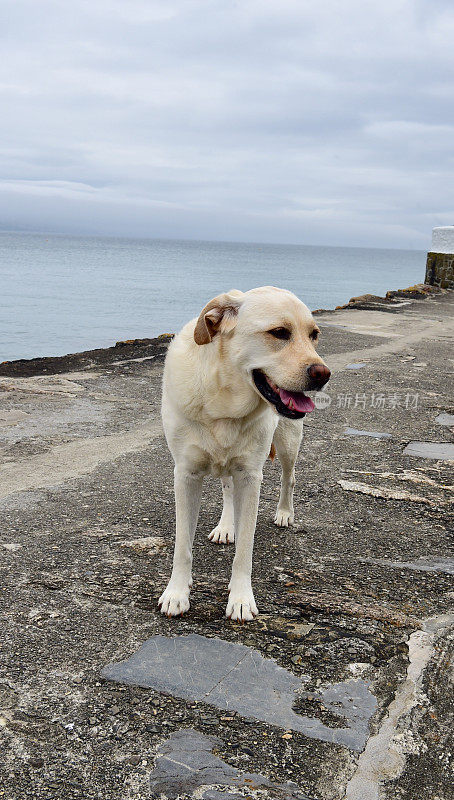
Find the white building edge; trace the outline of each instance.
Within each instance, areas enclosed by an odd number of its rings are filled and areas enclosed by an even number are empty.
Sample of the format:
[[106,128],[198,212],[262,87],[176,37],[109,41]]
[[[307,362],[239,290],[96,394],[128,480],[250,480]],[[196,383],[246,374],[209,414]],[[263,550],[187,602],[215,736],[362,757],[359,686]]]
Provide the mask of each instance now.
[[434,286],[438,286],[441,288],[454,290],[454,225],[450,226],[442,226],[433,228],[431,250],[427,255],[425,283]]
[[431,252],[435,253],[454,254],[454,225],[452,226],[442,226],[433,228],[432,235],[432,241]]

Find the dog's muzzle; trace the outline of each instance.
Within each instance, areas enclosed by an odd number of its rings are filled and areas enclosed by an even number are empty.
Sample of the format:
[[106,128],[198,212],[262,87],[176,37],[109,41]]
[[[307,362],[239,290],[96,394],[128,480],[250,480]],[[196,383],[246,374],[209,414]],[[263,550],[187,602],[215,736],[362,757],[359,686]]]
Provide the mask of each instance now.
[[304,417],[306,413],[310,413],[315,407],[313,400],[302,392],[288,392],[274,385],[261,370],[255,369],[252,373],[253,380],[258,391],[268,402],[274,406],[279,414],[290,419],[300,419]]

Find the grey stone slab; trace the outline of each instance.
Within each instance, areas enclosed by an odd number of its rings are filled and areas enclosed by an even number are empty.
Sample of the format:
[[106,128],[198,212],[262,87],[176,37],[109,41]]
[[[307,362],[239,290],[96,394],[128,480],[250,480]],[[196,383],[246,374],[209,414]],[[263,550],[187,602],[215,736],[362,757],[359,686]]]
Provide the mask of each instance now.
[[346,435],[363,436],[381,439],[387,438],[391,438],[391,434],[383,432],[363,430],[348,427],[345,432]]
[[203,701],[224,710],[232,710],[246,717],[254,717],[262,722],[303,733],[307,736],[361,751],[367,741],[369,720],[376,707],[376,701],[365,682],[359,679],[333,685],[319,692],[325,704],[333,703],[333,711],[340,717],[341,727],[331,728],[316,717],[300,715],[293,708],[298,690],[302,688],[301,680],[292,673],[278,665],[274,659],[265,658],[255,649],[236,643],[192,634],[173,638],[154,636],[146,642],[127,660],[109,665],[101,671],[104,677],[117,681],[151,688],[193,701]]
[[222,743],[218,738],[205,736],[192,728],[177,730],[159,747],[154,768],[150,776],[150,787],[153,797],[163,797],[173,800],[183,794],[193,796],[195,791],[206,786],[206,790],[202,795],[197,791],[197,797],[201,797],[205,800],[222,800],[226,798],[233,800],[247,797],[249,793],[240,792],[236,790],[263,790],[260,796],[276,800],[310,800],[302,794],[294,783],[275,784],[261,774],[244,772],[228,764],[211,751]]
[[346,369],[352,369],[350,370],[360,369],[367,366],[367,363],[365,362],[361,362],[357,363],[353,363],[346,365]]
[[454,416],[453,414],[445,413],[441,413],[435,418],[435,422],[441,425],[446,426],[454,426]]
[[404,455],[441,460],[454,460],[454,443],[438,442],[412,441],[406,446],[403,452]]
[[368,723],[377,706],[376,700],[370,691],[366,682],[362,680],[350,679],[350,680],[331,685],[321,691],[322,702],[325,708],[348,721],[351,730],[356,732],[356,742],[359,742],[362,733],[365,742],[368,731]]

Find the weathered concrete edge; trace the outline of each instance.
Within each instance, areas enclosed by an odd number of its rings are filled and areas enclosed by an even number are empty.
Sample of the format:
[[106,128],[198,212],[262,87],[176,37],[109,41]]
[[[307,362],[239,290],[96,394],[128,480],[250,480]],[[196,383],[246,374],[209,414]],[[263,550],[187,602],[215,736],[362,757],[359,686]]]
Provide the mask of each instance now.
[[436,285],[431,285],[424,283],[419,283],[403,289],[397,290],[389,290],[384,297],[377,295],[366,294],[356,297],[351,297],[347,304],[336,306],[336,309],[318,309],[312,312],[313,314],[332,313],[345,309],[362,310],[377,310],[390,313],[397,313],[409,303],[414,300],[424,300],[434,294],[444,294],[449,290]]
[[437,640],[443,631],[454,625],[454,614],[446,613],[423,621],[423,630],[417,630],[411,634],[408,640],[408,664],[406,678],[397,690],[377,733],[369,738],[365,748],[360,756],[354,773],[346,785],[344,800],[380,800],[382,783],[397,778],[403,773],[406,762],[406,752],[399,748],[395,739],[397,733],[399,720],[417,704],[424,673],[434,653]]
[[156,338],[136,339],[117,342],[114,346],[107,348],[101,348],[60,356],[13,360],[0,363],[0,377],[30,377],[44,375],[60,374],[77,370],[86,370],[96,366],[104,366],[113,365],[120,360],[128,360],[141,359],[146,360],[163,359],[167,350],[168,342],[173,338],[174,334],[163,334]]

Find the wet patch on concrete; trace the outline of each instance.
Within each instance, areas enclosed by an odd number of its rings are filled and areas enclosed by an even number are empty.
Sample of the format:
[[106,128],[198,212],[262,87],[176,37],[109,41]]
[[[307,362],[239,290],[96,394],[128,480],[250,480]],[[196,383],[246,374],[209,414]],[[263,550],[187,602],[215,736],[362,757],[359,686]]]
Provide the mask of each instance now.
[[428,572],[441,572],[450,575],[454,575],[454,558],[447,557],[427,556],[423,556],[416,560],[403,562],[383,559],[359,558],[364,562],[397,568]]
[[293,708],[302,685],[301,679],[278,665],[274,659],[265,658],[253,648],[219,639],[212,639],[196,634],[172,638],[153,636],[147,641],[127,660],[109,665],[102,670],[103,677],[124,683],[146,687],[192,701],[202,701],[224,710],[235,711],[245,717],[253,717],[265,723],[300,732],[311,738],[342,745],[360,752],[367,741],[369,720],[378,705],[365,680],[358,679],[330,685],[320,690],[319,695],[324,707],[337,720],[334,728],[315,717],[298,714]]
[[358,429],[347,427],[345,431],[345,435],[358,436],[363,436],[375,438],[379,439],[392,438],[391,434],[383,432],[374,431],[370,431]]
[[196,796],[202,800],[235,800],[251,796],[250,791],[260,789],[260,797],[276,800],[310,800],[292,783],[274,784],[261,774],[243,772],[229,765],[213,753],[213,749],[222,744],[218,738],[205,736],[191,728],[177,731],[159,747],[154,770],[150,777],[150,787],[153,797],[163,797],[173,800],[183,795],[192,797]]
[[436,442],[412,441],[404,449],[403,454],[416,457],[443,460],[454,460],[454,443]]
[[453,414],[445,413],[441,413],[435,418],[435,422],[441,425],[446,426],[454,426],[454,416]]

